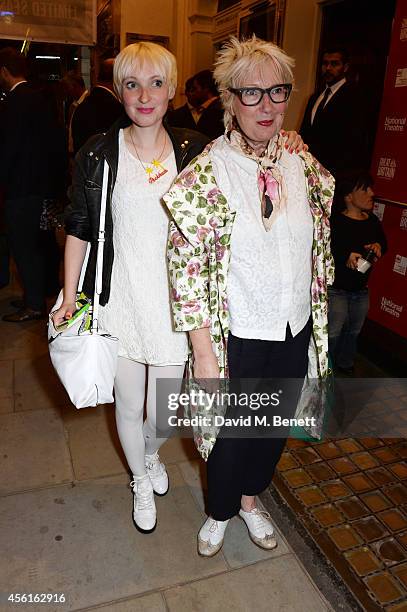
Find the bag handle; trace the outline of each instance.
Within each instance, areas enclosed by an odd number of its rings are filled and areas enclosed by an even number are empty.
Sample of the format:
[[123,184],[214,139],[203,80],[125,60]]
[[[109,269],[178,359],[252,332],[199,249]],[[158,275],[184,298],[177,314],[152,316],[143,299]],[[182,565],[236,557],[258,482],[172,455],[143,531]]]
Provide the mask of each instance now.
[[[104,159],[104,164],[101,201],[100,216],[98,236],[98,241],[96,265],[95,287],[93,299],[93,307],[91,331],[98,331],[98,326],[99,300],[102,292],[103,261],[104,257],[105,231],[105,223],[107,200],[109,169],[108,163]],[[90,255],[87,251],[87,257]],[[90,251],[90,245],[88,245],[89,249]]]
[[[107,200],[109,169],[108,163],[105,159],[104,162],[101,202],[98,237],[98,243],[96,264],[95,285],[92,307],[92,317],[91,332],[98,330],[98,323],[99,303],[100,295],[102,291],[102,281],[103,263],[105,236],[105,223]],[[86,251],[78,283],[77,292],[81,293],[89,258],[91,246],[90,242],[88,242]]]

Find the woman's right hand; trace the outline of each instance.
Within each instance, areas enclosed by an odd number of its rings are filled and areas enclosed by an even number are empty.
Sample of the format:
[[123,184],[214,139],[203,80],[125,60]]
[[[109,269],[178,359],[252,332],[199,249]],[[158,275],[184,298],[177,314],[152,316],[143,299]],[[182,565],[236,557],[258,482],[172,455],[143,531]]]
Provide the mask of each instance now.
[[196,330],[191,330],[189,333],[193,348],[194,360],[193,374],[195,380],[200,386],[208,391],[215,392],[218,385],[218,381],[220,377],[220,373],[218,361],[213,351],[209,328],[201,328]]
[[210,354],[203,356],[195,357],[194,368],[193,367],[194,374],[194,378],[201,388],[202,387],[206,392],[215,393],[218,389],[219,385],[218,381],[220,377],[220,372],[217,359],[213,352]]
[[361,254],[354,252],[350,253],[350,254],[346,263],[346,266],[351,269],[356,270],[358,265],[358,261],[362,256]]
[[195,357],[194,368],[194,377],[198,380],[203,379],[220,378],[220,372],[218,362],[216,357],[213,352],[211,354],[203,356]]
[[59,309],[58,309],[51,314],[53,321],[55,327],[56,327],[65,321],[71,319],[76,310],[77,310],[75,302],[63,302]]

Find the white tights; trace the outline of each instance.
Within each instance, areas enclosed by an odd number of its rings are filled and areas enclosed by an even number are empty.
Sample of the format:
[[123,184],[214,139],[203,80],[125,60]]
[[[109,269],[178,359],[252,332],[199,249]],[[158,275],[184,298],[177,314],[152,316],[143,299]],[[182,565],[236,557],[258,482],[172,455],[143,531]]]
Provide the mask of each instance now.
[[[146,474],[144,454],[152,454],[156,452],[166,439],[156,437],[156,380],[163,378],[182,379],[185,365],[150,366],[125,358],[119,357],[118,362],[114,388],[115,392],[116,416],[116,422],[119,438],[129,466],[134,476],[142,476]],[[143,424],[145,399],[147,399],[146,406],[147,417]],[[146,375],[148,371],[147,394],[146,393]],[[166,411],[167,407],[164,406],[160,408]]]

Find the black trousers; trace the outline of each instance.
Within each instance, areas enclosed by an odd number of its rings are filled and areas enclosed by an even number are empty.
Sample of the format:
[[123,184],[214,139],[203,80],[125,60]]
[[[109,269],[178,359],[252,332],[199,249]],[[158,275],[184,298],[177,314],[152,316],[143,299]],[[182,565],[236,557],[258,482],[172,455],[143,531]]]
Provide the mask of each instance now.
[[[267,437],[223,437],[219,436],[207,462],[208,494],[207,512],[216,520],[224,521],[236,515],[240,508],[242,495],[254,496],[265,490],[270,483],[286,442],[286,437],[277,438]],[[287,324],[286,341],[270,341],[242,339],[229,334],[228,345],[229,375],[232,380],[261,378],[266,379],[284,378],[297,379],[296,399],[301,391],[300,381],[306,374],[308,366],[308,349],[311,331],[311,319],[302,330],[294,338]],[[290,418],[294,415],[297,401],[293,401],[282,416]]]
[[49,293],[54,293],[58,287],[58,262],[59,255],[55,239],[55,232],[49,233],[40,230],[40,218],[42,207],[42,198],[33,196],[5,201],[5,217],[10,249],[23,285],[24,293],[24,300],[26,307],[39,311],[45,308],[45,297],[48,289]]

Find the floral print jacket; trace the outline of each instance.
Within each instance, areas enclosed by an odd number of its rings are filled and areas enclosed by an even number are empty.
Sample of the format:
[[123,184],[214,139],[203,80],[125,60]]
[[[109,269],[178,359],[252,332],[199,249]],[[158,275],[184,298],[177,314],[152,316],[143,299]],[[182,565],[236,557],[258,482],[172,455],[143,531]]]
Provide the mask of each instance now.
[[[222,378],[228,376],[226,347],[229,328],[227,300],[227,280],[230,257],[230,242],[235,212],[231,211],[226,199],[217,186],[210,157],[211,144],[182,171],[167,194],[163,198],[171,216],[168,246],[168,256],[172,306],[175,330],[185,332],[205,327],[209,327],[214,352],[217,357]],[[309,361],[308,373],[296,414],[297,418],[311,416],[316,417],[316,425],[307,431],[315,437],[320,437],[324,415],[326,382],[331,373],[328,363],[328,347],[327,286],[334,282],[334,267],[330,247],[330,229],[329,220],[334,188],[334,179],[309,152],[304,152],[299,154],[303,162],[313,226],[311,303],[313,330],[308,351]],[[194,432],[195,442],[200,453],[206,460],[216,440],[217,428],[209,428],[206,432],[198,427]],[[193,373],[193,356],[191,351],[188,365],[189,375]]]

